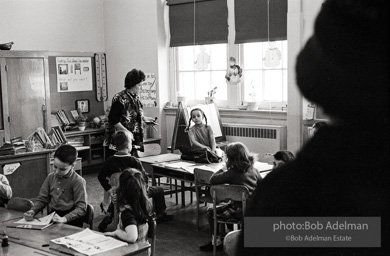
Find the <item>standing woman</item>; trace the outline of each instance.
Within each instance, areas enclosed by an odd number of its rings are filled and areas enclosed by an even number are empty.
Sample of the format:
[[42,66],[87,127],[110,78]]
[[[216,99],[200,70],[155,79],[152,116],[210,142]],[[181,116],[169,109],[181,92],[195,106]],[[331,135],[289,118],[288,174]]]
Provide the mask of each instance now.
[[134,150],[139,150],[143,152],[144,149],[143,144],[143,132],[142,121],[149,123],[154,122],[153,118],[144,116],[143,107],[138,95],[140,94],[141,84],[145,79],[145,75],[143,71],[135,69],[133,69],[127,73],[125,80],[125,89],[121,91],[113,96],[112,103],[108,119],[108,127],[106,128],[104,145],[106,148],[106,158],[115,154],[116,150],[112,140],[112,135],[118,130],[126,130],[131,131],[134,137],[132,155],[134,155]]

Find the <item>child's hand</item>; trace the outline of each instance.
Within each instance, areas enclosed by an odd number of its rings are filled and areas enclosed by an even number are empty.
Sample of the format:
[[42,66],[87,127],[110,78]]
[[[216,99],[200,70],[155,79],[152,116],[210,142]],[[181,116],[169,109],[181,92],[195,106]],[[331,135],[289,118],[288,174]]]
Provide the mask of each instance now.
[[111,232],[104,232],[104,235],[108,236],[115,237],[115,231]]
[[24,217],[26,221],[32,221],[34,218],[35,212],[32,210],[30,210],[24,213]]
[[111,198],[111,201],[114,203],[116,203],[117,197],[116,189],[117,188],[113,187],[109,190],[108,191],[108,192]]
[[66,217],[61,217],[57,214],[55,214],[53,218],[53,221],[59,223],[66,223],[67,221]]

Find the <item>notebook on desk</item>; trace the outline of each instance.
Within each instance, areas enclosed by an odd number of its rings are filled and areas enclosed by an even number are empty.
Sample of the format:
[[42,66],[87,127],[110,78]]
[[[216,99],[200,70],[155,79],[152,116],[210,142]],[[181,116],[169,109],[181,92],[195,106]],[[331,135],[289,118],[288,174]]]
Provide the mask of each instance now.
[[52,213],[46,216],[39,218],[35,218],[31,221],[28,221],[23,218],[15,222],[8,224],[7,227],[16,228],[29,229],[42,230],[52,225],[53,223],[53,218],[55,214],[55,212]]

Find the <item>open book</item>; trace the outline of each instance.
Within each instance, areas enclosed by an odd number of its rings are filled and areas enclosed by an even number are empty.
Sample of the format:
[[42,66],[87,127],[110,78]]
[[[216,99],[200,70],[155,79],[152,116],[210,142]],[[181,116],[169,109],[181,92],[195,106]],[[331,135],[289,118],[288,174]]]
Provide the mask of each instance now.
[[11,227],[29,229],[33,229],[42,230],[48,227],[53,224],[53,218],[55,214],[55,212],[52,213],[46,216],[39,218],[35,218],[31,221],[28,221],[23,218],[11,224],[7,225],[7,227]]

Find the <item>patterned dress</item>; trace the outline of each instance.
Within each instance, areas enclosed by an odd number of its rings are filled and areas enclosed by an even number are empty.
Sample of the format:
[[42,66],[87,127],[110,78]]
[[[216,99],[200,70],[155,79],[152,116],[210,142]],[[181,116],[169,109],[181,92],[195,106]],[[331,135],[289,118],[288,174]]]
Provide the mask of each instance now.
[[104,146],[109,146],[110,149],[116,150],[113,144],[112,140],[112,136],[116,131],[114,124],[120,123],[127,129],[132,132],[134,137],[133,146],[139,146],[141,151],[143,151],[143,130],[142,126],[143,112],[143,106],[138,96],[129,92],[126,89],[114,95],[110,112],[108,118],[108,125],[106,129],[105,134]]

